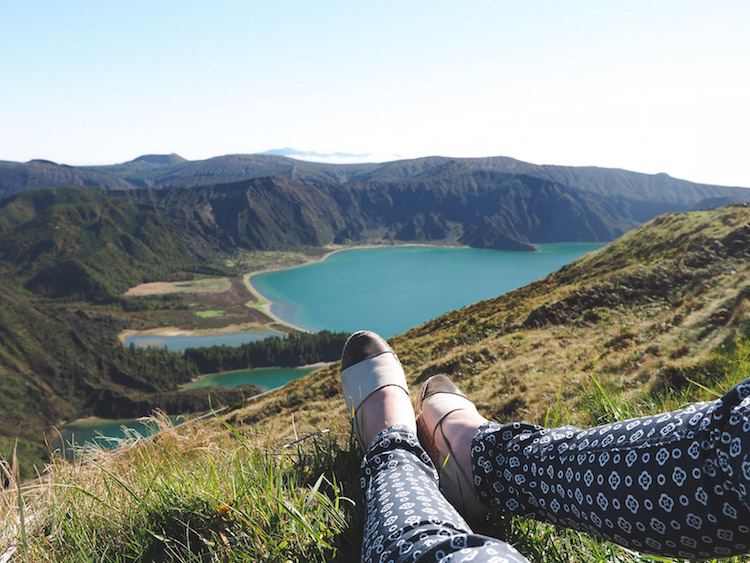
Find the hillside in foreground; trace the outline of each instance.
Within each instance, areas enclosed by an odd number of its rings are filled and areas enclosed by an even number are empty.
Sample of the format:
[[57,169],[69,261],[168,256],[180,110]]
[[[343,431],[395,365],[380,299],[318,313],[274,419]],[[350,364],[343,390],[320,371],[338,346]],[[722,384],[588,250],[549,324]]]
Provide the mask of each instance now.
[[[645,390],[653,394],[688,387],[688,379],[700,380],[712,377],[711,354],[728,342],[744,338],[750,326],[750,208],[736,206],[714,211],[664,215],[624,236],[599,251],[587,255],[542,280],[494,299],[451,312],[391,340],[415,390],[431,374],[448,373],[469,393],[485,416],[501,420],[520,419],[540,423],[559,401],[573,422],[590,425],[598,421],[577,415],[582,388],[591,386],[594,376],[607,388],[637,395]],[[341,406],[335,366],[296,382],[234,414],[232,421],[253,423],[268,419],[268,412],[276,412],[274,431],[282,433],[293,411],[298,428],[304,412],[313,428],[330,408],[329,399]]]
[[[391,340],[414,389],[430,374],[449,373],[489,418],[543,423],[589,425],[680,407],[690,401],[709,399],[750,374],[747,359],[750,348],[750,208],[737,206],[712,211],[664,215],[607,246],[528,286],[435,319]],[[357,559],[363,519],[357,472],[359,455],[352,441],[338,382],[338,366],[333,365],[259,398],[215,421],[163,434],[160,438],[132,446],[114,455],[94,455],[88,464],[72,466],[58,460],[44,484],[2,497],[7,526],[0,544],[36,560],[171,561],[245,560],[290,561]],[[508,539],[534,561],[643,561],[639,555],[589,537],[520,519],[499,517],[485,531]],[[330,430],[286,448],[300,436]]]

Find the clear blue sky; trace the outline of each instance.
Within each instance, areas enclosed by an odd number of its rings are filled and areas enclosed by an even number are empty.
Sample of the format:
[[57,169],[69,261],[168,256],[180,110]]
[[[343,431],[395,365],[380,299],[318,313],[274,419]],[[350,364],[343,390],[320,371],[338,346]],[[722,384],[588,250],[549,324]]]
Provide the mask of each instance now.
[[2,0],[0,15],[0,160],[43,158],[67,164],[120,163],[145,153],[176,153],[191,159],[285,147],[322,152],[369,153],[381,159],[388,155],[509,156],[536,163],[617,167],[652,173],[660,172],[701,182],[750,186],[750,2],[743,0],[702,1],[680,0],[579,1],[549,0],[318,2],[289,0],[208,2],[159,0],[121,2]]

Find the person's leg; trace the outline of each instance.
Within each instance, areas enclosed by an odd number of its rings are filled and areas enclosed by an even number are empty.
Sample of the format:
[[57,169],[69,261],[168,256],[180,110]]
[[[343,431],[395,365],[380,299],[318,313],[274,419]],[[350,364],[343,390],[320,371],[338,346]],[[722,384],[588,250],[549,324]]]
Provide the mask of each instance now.
[[568,427],[549,429],[522,423],[499,425],[460,411],[446,418],[441,426],[444,438],[457,445],[457,456],[465,464],[467,453],[460,438],[474,431],[470,454],[475,490],[481,500],[495,506],[502,506],[512,513],[591,532],[632,549],[685,558],[706,558],[750,552],[750,380],[746,380],[717,401],[696,404],[674,412],[610,424],[587,430]]
[[466,561],[503,563],[528,561],[505,542],[473,533],[469,526],[439,491],[437,472],[413,431],[400,425],[387,427],[375,437],[363,459],[361,482],[365,494],[366,516],[362,552],[362,562],[462,562]]
[[[474,534],[464,520],[439,492],[436,470],[416,437],[414,414],[400,366],[392,351],[383,340],[371,333],[355,333],[345,347],[342,359],[342,385],[346,396],[358,395],[360,389],[369,390],[367,382],[358,379],[368,378],[370,369],[374,369],[385,385],[369,392],[361,402],[350,400],[356,433],[360,442],[369,444],[363,458],[361,484],[364,491],[367,512],[362,551],[362,561],[395,562],[506,562],[525,562],[524,558],[502,541]],[[351,366],[356,368],[344,374]]]

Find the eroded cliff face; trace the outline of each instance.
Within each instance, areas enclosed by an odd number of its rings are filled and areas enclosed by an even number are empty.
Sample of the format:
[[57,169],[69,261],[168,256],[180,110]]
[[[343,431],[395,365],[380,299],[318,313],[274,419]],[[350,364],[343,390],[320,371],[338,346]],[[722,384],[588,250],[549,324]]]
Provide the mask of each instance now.
[[225,245],[256,249],[380,240],[447,243],[510,250],[530,250],[533,243],[587,241],[609,241],[659,214],[715,206],[734,201],[750,201],[750,190],[692,183],[662,174],[648,175],[621,170],[590,167],[539,166],[503,157],[468,159],[433,157],[376,164],[334,165],[298,161],[275,155],[228,155],[200,161],[187,161],[175,155],[147,155],[121,165],[75,168],[47,162],[11,163],[0,166],[0,196],[32,188],[69,185],[100,186],[123,195],[135,188],[149,188],[131,197],[160,206],[174,218]]

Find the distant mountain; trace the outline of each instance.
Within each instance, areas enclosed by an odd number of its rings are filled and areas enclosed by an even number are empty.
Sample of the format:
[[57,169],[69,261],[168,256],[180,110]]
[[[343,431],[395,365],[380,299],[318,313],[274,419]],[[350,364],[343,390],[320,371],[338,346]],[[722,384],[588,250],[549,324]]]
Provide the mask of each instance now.
[[188,161],[177,154],[173,153],[168,155],[159,155],[155,154],[147,155],[143,155],[125,164],[136,165],[146,164],[147,165],[162,165],[175,164],[187,162]]
[[[439,180],[434,178],[393,181],[314,183],[278,178],[259,178],[236,183],[181,189],[132,191],[128,195],[138,201],[169,210],[170,217],[183,229],[191,227],[229,247],[268,249],[386,241],[459,244],[475,247],[514,250],[533,250],[533,244],[566,241],[605,242],[613,239],[661,213],[682,210],[684,205],[674,193],[680,191],[688,206],[695,205],[713,192],[711,188],[679,184],[659,200],[646,200],[625,186],[621,190],[628,195],[613,195],[605,189],[587,191],[550,180],[517,174],[472,170],[451,176],[444,172]],[[748,197],[750,192],[735,191],[737,195]]]
[[167,209],[172,220],[182,228],[194,227],[229,248],[276,249],[337,243],[396,241],[460,244],[484,248],[532,250],[531,242],[549,242],[562,239],[592,241],[610,240],[639,223],[599,196],[569,191],[553,183],[492,173],[476,172],[451,182],[424,182],[310,183],[278,178],[264,178],[235,183],[167,191],[143,190],[127,194],[137,201]]
[[281,156],[280,155],[225,155],[204,160],[175,162],[159,167],[143,164],[139,159],[118,165],[90,167],[94,171],[113,175],[135,186],[166,189],[233,182],[253,178],[272,176],[307,181],[345,181],[350,176],[367,172],[378,165],[335,165],[297,160]]
[[[469,158],[429,157],[388,162],[339,165],[298,160],[273,154],[229,155],[191,162],[175,155],[145,155],[119,165],[78,168],[37,161],[0,166],[0,196],[36,186],[99,185],[107,189],[148,188],[152,193],[133,195],[139,201],[148,201],[171,208],[174,218],[190,215],[182,200],[201,200],[214,213],[223,199],[233,199],[230,211],[195,218],[203,228],[211,230],[220,239],[249,248],[265,248],[347,241],[383,240],[455,243],[486,248],[531,249],[534,242],[608,241],[662,213],[708,208],[721,203],[750,201],[749,189],[692,183],[663,174],[649,175],[616,169],[536,165],[505,157]],[[187,188],[200,191],[168,196],[164,193]],[[236,195],[245,188],[250,190],[242,198]]]
[[128,182],[110,174],[82,168],[57,164],[46,160],[33,160],[26,163],[6,163],[0,166],[0,197],[4,197],[23,190],[38,188],[44,188],[69,185],[74,186],[97,186],[107,189],[132,189],[134,186]]

